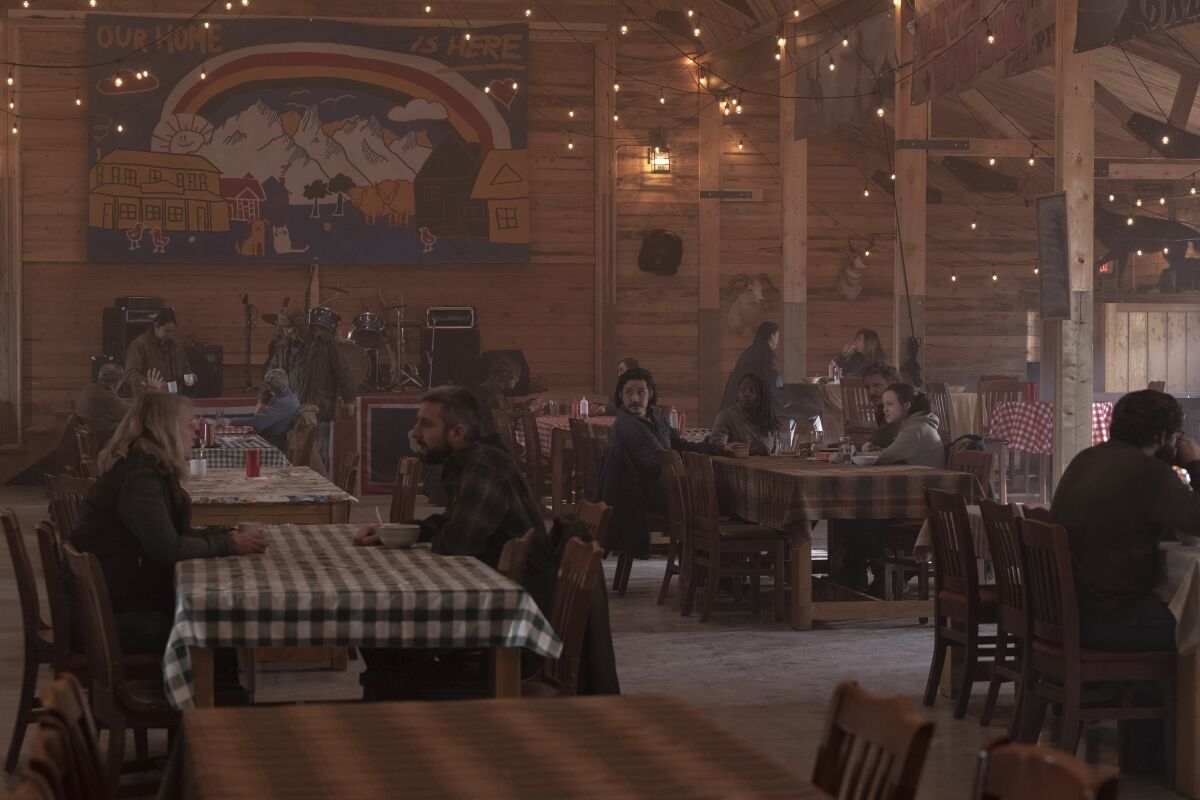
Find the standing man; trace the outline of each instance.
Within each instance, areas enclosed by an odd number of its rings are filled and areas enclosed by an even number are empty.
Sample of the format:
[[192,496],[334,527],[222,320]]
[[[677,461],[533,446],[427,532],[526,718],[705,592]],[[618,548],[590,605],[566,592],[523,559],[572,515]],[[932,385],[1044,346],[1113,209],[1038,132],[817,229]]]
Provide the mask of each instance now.
[[301,404],[317,405],[319,426],[318,443],[323,461],[328,463],[331,426],[336,417],[338,397],[347,402],[354,400],[356,390],[349,370],[338,354],[334,333],[340,318],[334,311],[325,307],[317,307],[309,311],[309,338],[296,355],[295,368],[289,372],[289,378]]
[[137,395],[145,390],[148,376],[151,369],[157,370],[170,393],[180,393],[184,387],[192,387],[196,382],[196,377],[187,360],[183,347],[176,338],[177,322],[174,309],[164,308],[156,315],[150,328],[131,343],[127,350],[125,362],[126,366],[125,381]]

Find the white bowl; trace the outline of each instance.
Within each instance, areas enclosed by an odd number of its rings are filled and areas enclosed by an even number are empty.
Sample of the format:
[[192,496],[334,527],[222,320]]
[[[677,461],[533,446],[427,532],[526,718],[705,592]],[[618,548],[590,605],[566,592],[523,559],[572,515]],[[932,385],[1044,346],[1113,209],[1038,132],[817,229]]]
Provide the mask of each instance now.
[[875,454],[857,454],[850,457],[853,464],[862,466],[875,465],[879,459],[879,455]]
[[1200,545],[1200,536],[1185,533],[1181,531],[1176,531],[1176,535],[1183,544],[1187,546],[1196,546]]
[[385,523],[376,527],[382,546],[389,549],[397,549],[410,547],[419,540],[420,532],[420,526],[415,524],[393,523]]

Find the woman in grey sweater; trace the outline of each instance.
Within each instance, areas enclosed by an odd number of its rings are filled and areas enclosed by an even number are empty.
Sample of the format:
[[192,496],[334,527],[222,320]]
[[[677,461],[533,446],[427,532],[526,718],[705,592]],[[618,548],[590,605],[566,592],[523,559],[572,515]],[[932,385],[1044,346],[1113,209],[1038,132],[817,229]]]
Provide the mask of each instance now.
[[[888,387],[883,396],[883,406],[885,421],[890,424],[900,423],[900,428],[893,443],[879,451],[879,464],[906,464],[939,468],[945,468],[945,449],[938,431],[939,418],[932,412],[928,396],[909,384],[897,383]],[[864,453],[872,451],[872,446],[868,443],[863,446]]]

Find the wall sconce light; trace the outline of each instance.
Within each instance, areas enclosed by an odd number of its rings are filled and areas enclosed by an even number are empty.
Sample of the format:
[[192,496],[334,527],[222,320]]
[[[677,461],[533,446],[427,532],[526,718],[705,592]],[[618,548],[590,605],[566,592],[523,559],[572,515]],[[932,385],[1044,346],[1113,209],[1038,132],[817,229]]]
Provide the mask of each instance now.
[[647,164],[652,174],[669,174],[671,170],[671,160],[669,148],[666,144],[665,138],[660,129],[651,138],[650,144],[647,149]]

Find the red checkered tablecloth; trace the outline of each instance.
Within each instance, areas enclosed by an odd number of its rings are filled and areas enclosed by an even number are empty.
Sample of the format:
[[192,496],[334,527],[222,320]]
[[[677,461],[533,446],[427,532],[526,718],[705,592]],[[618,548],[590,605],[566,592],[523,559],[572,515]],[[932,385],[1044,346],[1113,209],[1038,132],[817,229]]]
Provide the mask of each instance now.
[[[542,455],[549,459],[551,452],[553,430],[569,430],[569,417],[565,415],[536,416],[540,444]],[[612,426],[617,418],[610,416],[592,417],[588,420],[591,424],[599,426]],[[517,429],[515,433],[518,443],[524,446],[524,433],[523,429]]]
[[[1050,455],[1053,451],[1053,426],[1054,408],[1051,402],[1001,401],[994,408],[988,433],[989,438],[1006,440],[1011,449],[1042,455]],[[1113,409],[1113,404],[1109,402],[1094,402],[1092,406],[1092,445],[1108,441]]]

